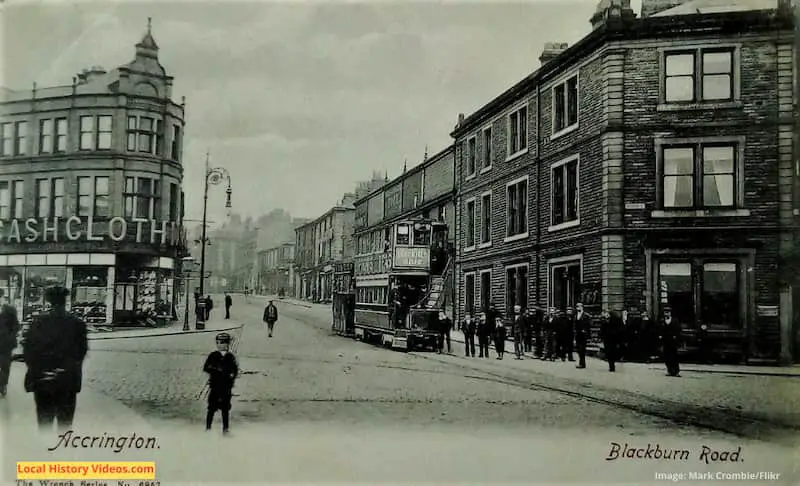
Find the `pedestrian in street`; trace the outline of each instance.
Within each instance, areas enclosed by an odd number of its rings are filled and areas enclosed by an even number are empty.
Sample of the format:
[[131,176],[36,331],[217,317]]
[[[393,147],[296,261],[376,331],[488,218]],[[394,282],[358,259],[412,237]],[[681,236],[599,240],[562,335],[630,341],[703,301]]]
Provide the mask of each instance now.
[[66,302],[69,291],[62,287],[49,287],[45,292],[45,299],[52,306],[49,311],[34,318],[26,335],[23,346],[23,354],[27,369],[24,382],[26,391],[33,393],[36,407],[37,421],[40,429],[47,430],[57,420],[58,429],[67,430],[71,428],[76,408],[76,400],[82,386],[82,365],[88,350],[88,337],[85,323],[66,311]]
[[662,354],[667,370],[668,376],[676,377],[680,377],[680,372],[678,351],[681,340],[681,329],[680,324],[676,318],[672,315],[672,309],[670,305],[665,305],[662,310],[663,314],[659,327],[660,333],[660,339],[662,347]]
[[232,298],[227,292],[225,295],[225,320],[230,319],[230,309],[232,305]]
[[521,308],[518,304],[513,307],[512,322],[512,329],[514,340],[514,345],[515,359],[522,360],[524,341],[524,317],[522,313]]
[[278,310],[271,299],[265,309],[263,317],[263,321],[267,323],[268,335],[270,338],[273,337],[273,333],[275,324],[278,319]]
[[613,311],[612,312],[604,311],[601,323],[601,334],[604,345],[604,351],[609,368],[609,372],[615,372],[615,367],[616,363],[619,359],[620,342],[623,336],[624,330],[621,316],[617,313]]
[[477,329],[476,323],[470,314],[467,314],[463,323],[462,324],[462,330],[465,340],[465,353],[466,357],[475,357],[475,337]]
[[208,295],[205,299],[205,320],[206,322],[210,321],[210,318],[211,312],[213,308],[213,301],[210,295]]
[[568,306],[564,317],[564,321],[562,321],[563,343],[563,348],[562,352],[564,357],[568,358],[568,362],[574,362],[574,336],[575,316],[574,307]]
[[438,342],[438,347],[439,353],[443,353],[445,341],[447,345],[447,352],[452,353],[451,341],[452,322],[443,311],[438,314],[438,329],[439,333]]
[[2,305],[0,308],[0,399],[6,396],[12,358],[12,354],[17,345],[17,338],[20,326],[15,308],[9,305]]
[[579,362],[577,366],[578,369],[582,369],[586,368],[586,350],[591,331],[591,319],[588,314],[585,313],[583,304],[579,302],[576,306],[577,313],[575,319],[575,344],[579,359]]
[[547,317],[544,321],[543,326],[546,347],[545,352],[544,359],[548,361],[555,361],[558,353],[557,343],[559,319],[557,309],[553,307],[549,308]]
[[502,317],[498,317],[495,321],[494,337],[495,341],[495,347],[497,354],[497,359],[502,360],[504,355],[505,343],[507,335],[507,330],[503,321]]
[[479,344],[479,358],[489,358],[489,344],[494,330],[489,325],[485,313],[479,314],[477,325],[477,332]]
[[216,345],[217,349],[209,354],[203,366],[203,371],[209,375],[208,382],[209,391],[208,396],[208,405],[206,419],[206,430],[211,430],[215,413],[220,410],[222,418],[223,434],[227,434],[229,430],[229,416],[231,408],[232,390],[239,373],[239,368],[235,355],[230,351],[231,335],[223,332],[216,335]]
[[544,347],[543,328],[544,314],[542,308],[536,307],[532,314],[532,332],[534,343],[534,356],[539,359],[542,359],[544,355]]
[[528,353],[533,351],[533,327],[534,315],[528,308],[524,309],[522,314],[523,318],[523,334],[524,352]]

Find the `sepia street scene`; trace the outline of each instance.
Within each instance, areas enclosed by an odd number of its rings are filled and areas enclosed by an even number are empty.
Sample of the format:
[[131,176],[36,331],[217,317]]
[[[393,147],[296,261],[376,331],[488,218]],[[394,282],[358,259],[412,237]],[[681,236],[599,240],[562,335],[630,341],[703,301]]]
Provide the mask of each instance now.
[[3,484],[122,485],[276,483],[437,484],[800,484],[800,153],[798,5],[790,0],[591,0],[504,2],[35,2],[8,0],[1,4],[0,114],[0,469]]

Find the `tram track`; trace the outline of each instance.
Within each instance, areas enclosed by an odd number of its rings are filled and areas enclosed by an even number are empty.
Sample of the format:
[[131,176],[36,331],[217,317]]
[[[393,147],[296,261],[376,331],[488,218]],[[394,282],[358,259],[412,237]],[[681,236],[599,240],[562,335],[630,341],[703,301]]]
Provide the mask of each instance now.
[[527,379],[512,376],[508,373],[489,371],[471,366],[467,363],[461,364],[452,363],[433,356],[415,354],[415,357],[459,368],[466,368],[480,374],[466,376],[474,379],[529,390],[547,391],[574,398],[626,410],[644,415],[669,421],[677,425],[686,426],[733,435],[739,438],[797,446],[800,435],[800,428],[797,424],[732,409],[722,409],[682,403],[653,397],[643,394],[597,386],[560,378],[568,387],[532,382],[536,377],[553,379],[541,373],[526,371]]
[[[668,421],[680,426],[686,426],[735,436],[741,438],[797,446],[800,435],[800,427],[797,423],[727,408],[717,408],[668,400],[630,391],[610,388],[564,378],[558,378],[538,372],[526,370],[524,379],[513,375],[514,371],[489,363],[497,371],[491,371],[471,365],[466,361],[456,363],[433,355],[411,352],[408,356],[461,370],[460,376],[533,391],[545,391],[616,408]],[[291,318],[322,331],[326,329],[308,316],[287,311]],[[470,370],[471,375],[464,375],[462,370]]]

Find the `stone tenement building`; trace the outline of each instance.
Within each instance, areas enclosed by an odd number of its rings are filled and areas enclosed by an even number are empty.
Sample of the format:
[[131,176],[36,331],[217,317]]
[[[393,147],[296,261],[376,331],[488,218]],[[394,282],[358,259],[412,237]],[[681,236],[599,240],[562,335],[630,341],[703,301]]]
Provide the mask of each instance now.
[[256,287],[261,294],[276,295],[282,290],[288,295],[293,296],[295,275],[294,263],[295,253],[295,243],[284,243],[279,246],[258,252],[258,257],[257,265],[260,270],[258,276]]
[[112,323],[141,322],[143,313],[169,314],[175,298],[174,272],[185,245],[183,233],[182,148],[184,125],[184,104],[171,101],[173,80],[158,61],[158,47],[148,27],[147,33],[135,47],[134,60],[109,72],[97,67],[79,73],[71,85],[16,91],[3,88],[0,124],[0,301],[12,303],[26,321],[46,308],[42,293],[45,287],[58,284],[71,289],[70,309],[92,323]]
[[298,230],[298,243],[302,235],[311,234],[314,245],[313,250],[313,265],[304,279],[306,287],[310,286],[310,293],[305,294],[318,301],[327,301],[333,298],[333,287],[334,267],[335,263],[351,261],[354,254],[353,231],[355,194],[345,194],[342,200],[328,211],[309,224],[310,230]]
[[658,317],[667,303],[684,326],[690,348],[701,326],[707,326],[715,354],[730,353],[748,361],[790,361],[799,351],[794,306],[798,296],[796,245],[800,203],[793,138],[796,97],[793,91],[793,21],[788,1],[752,11],[704,10],[705,1],[643,1],[642,16],[636,17],[627,0],[603,1],[591,21],[592,31],[575,45],[549,44],[542,55],[542,67],[468,117],[461,117],[455,130],[458,224],[457,252],[461,314],[477,311],[491,301],[507,314],[513,305],[564,308],[583,301],[592,311],[625,309]]

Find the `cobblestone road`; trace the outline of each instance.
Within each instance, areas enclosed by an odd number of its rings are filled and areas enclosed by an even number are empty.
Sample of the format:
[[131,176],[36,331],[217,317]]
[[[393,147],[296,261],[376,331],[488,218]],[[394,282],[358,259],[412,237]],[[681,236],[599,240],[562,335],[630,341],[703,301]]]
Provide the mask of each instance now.
[[[734,426],[743,438],[680,420],[680,413],[698,414],[696,406],[682,409],[634,392],[572,382],[565,376],[532,374],[508,361],[474,360],[428,353],[400,353],[330,335],[330,311],[322,306],[303,307],[280,303],[281,318],[271,339],[260,320],[264,302],[253,298],[249,304],[237,299],[235,318],[244,323],[236,350],[243,372],[235,390],[231,447],[224,447],[216,433],[203,435],[201,422],[204,415],[202,362],[213,346],[213,334],[94,341],[85,366],[86,387],[118,399],[146,418],[160,434],[159,477],[176,481],[201,478],[205,481],[261,480],[284,481],[470,481],[474,482],[585,481],[599,470],[608,471],[609,482],[630,481],[652,484],[655,472],[743,470],[743,463],[706,465],[696,459],[703,444],[733,450],[743,446],[750,470],[781,471],[784,485],[792,472],[791,450],[784,445],[754,442],[742,424]],[[606,461],[611,442],[690,449],[693,458],[677,466],[656,461]],[[712,420],[733,421],[730,415]]]

